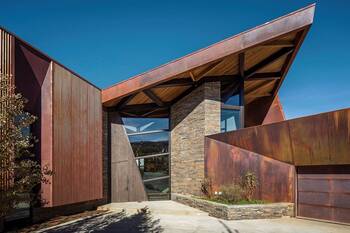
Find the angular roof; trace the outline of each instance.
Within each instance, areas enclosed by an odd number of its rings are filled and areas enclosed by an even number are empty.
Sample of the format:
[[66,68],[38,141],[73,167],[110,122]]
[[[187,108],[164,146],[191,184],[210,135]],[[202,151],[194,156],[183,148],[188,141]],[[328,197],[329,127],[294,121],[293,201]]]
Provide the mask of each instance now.
[[315,4],[306,7],[249,30],[236,35],[168,63],[102,90],[102,104],[107,107],[122,106],[148,105],[167,106],[177,100],[204,81],[221,81],[224,90],[228,93],[233,89],[240,77],[244,78],[245,99],[247,105],[262,97],[275,96],[313,21]]

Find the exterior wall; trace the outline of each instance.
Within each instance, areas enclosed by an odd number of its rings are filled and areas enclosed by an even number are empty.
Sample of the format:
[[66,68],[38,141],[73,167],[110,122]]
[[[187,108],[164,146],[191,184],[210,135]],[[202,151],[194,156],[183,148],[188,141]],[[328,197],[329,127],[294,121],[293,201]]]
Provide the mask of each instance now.
[[[3,82],[2,77],[6,77],[7,81],[6,86],[7,84],[9,88],[9,93],[14,86],[14,77],[15,73],[14,64],[14,37],[4,31],[0,29],[0,72],[1,76],[0,77],[0,81]],[[8,172],[0,171],[0,189],[7,189],[11,185],[13,180],[10,177]],[[6,107],[6,103],[0,101],[0,111],[3,111],[3,108]],[[7,93],[0,92],[0,97],[5,95],[6,97]],[[0,161],[0,163],[4,163],[8,161]],[[1,230],[1,222],[0,224],[0,232]],[[1,130],[0,132],[0,138],[1,136]]]
[[[49,95],[52,95],[52,79],[50,67],[50,59],[39,52],[35,50],[25,43],[15,38],[15,65],[16,75],[15,79],[16,91],[21,93],[28,102],[25,107],[25,110],[38,118],[31,127],[32,134],[40,141],[34,145],[34,152],[39,160],[41,159],[41,150],[47,148],[41,148],[47,146],[46,140],[50,140],[49,133],[50,135],[51,126],[47,124],[51,119],[50,115],[46,115],[51,111],[45,108],[50,108],[52,99]],[[41,127],[45,125],[45,129]],[[44,133],[43,130],[47,130]]]
[[49,157],[48,161],[41,161],[50,163],[54,174],[51,178],[52,181],[49,187],[44,186],[43,191],[44,196],[48,197],[49,202],[45,205],[50,207],[99,199],[103,198],[102,189],[102,116],[101,95],[100,90],[94,87],[85,81],[79,78],[66,69],[57,64],[53,63],[52,72],[52,122],[53,128],[51,138],[52,154],[51,158],[45,154],[41,154],[43,159]]
[[232,184],[234,182],[239,182],[241,177],[247,172],[253,172],[256,176],[259,185],[254,195],[254,199],[264,200],[271,202],[294,202],[294,195],[295,191],[294,187],[295,181],[295,170],[293,165],[281,162],[256,153],[247,151],[231,145],[218,141],[206,137],[205,146],[205,167],[206,177],[210,179],[212,183],[214,191],[219,191],[220,186]]
[[220,132],[220,110],[221,106],[220,99],[220,82],[211,82],[209,83],[204,83],[171,107],[171,183],[171,192],[175,193],[196,194],[200,194],[200,184],[204,177],[204,136]]
[[350,164],[350,158],[349,154],[350,146],[350,108],[336,111],[279,122],[271,124],[247,128],[241,130],[209,136],[210,138],[266,156],[270,157],[274,159],[299,166],[316,165],[335,165]]
[[[79,203],[90,202],[102,198],[102,147],[102,111],[100,90],[93,86],[62,66],[57,64],[51,59],[25,42],[7,33],[1,29],[1,35],[6,37],[1,39],[0,47],[1,51],[9,46],[9,54],[1,52],[1,71],[10,74],[12,84],[16,87],[15,91],[21,93],[28,101],[24,109],[39,118],[30,129],[39,142],[34,145],[34,152],[42,166],[46,166],[55,173],[52,177],[48,177],[50,182],[41,186],[42,199],[46,207],[67,206],[60,210],[69,209],[68,204]],[[7,39],[11,40],[11,44],[7,43]],[[49,211],[53,208],[44,208]]]
[[285,120],[284,111],[283,113],[282,105],[280,101],[278,96],[276,96],[271,106],[270,107],[268,112],[262,124],[268,124],[276,122],[284,121]]
[[121,118],[118,113],[114,112],[109,113],[110,130],[111,166],[111,202],[143,201],[147,200],[147,196],[142,180],[140,172],[136,164],[134,154],[132,149],[127,135],[123,126]]
[[110,202],[111,200],[110,184],[111,166],[110,143],[109,120],[108,113],[107,109],[103,109],[102,118],[103,129],[102,130],[102,146],[103,166],[103,197],[106,203]]

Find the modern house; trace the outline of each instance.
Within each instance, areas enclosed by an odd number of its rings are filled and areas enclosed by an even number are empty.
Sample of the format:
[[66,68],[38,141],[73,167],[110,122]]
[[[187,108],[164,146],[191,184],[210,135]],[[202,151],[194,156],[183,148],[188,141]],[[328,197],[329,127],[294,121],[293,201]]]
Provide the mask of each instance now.
[[350,223],[350,109],[346,109],[292,120],[285,120],[278,96],[278,92],[313,22],[315,5],[311,5],[234,36],[102,90],[61,64],[6,30],[1,28],[1,73],[12,78],[17,90],[29,100],[26,110],[39,117],[31,130],[39,139],[35,152],[42,165],[47,165],[54,173],[48,184],[42,184],[41,191],[46,203],[44,207],[35,209],[33,214],[50,213],[66,209],[73,210],[110,202],[119,202],[169,199],[173,193],[200,195],[201,182],[206,177],[212,180],[214,187],[229,183],[246,171],[250,170],[256,172],[260,185],[255,197],[273,202],[295,202],[296,216]]

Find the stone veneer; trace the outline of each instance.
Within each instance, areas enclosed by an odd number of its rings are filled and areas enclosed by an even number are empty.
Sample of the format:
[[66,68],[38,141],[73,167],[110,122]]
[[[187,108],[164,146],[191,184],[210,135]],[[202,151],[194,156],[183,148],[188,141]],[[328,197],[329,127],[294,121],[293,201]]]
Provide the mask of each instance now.
[[196,208],[209,213],[210,217],[211,216],[228,220],[258,219],[262,219],[279,218],[285,216],[294,217],[294,203],[282,203],[260,204],[236,205],[230,205],[222,204],[201,199],[186,195],[176,194],[172,194],[172,200],[176,201],[183,204]]
[[204,177],[204,136],[220,132],[220,113],[221,109],[220,96],[220,82],[208,82],[199,86],[189,94],[180,100],[171,107],[171,182],[171,192],[196,195],[200,194],[200,184]]

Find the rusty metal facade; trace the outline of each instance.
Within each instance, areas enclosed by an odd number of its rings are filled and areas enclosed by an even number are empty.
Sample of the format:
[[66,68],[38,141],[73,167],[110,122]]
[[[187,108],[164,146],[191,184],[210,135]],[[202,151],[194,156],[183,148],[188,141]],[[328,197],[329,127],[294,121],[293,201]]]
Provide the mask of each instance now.
[[347,155],[350,150],[350,127],[349,123],[350,115],[350,109],[341,110],[310,116],[259,126],[246,128],[241,130],[208,136],[211,138],[218,140],[271,158],[297,166],[316,165],[331,165],[350,164],[350,156]]
[[[94,200],[103,199],[102,190],[102,107],[100,90],[91,84],[19,38],[6,31],[0,29],[0,61],[1,74],[8,76],[10,81],[9,86],[15,87],[15,91],[21,93],[28,102],[24,109],[39,118],[31,127],[32,134],[40,141],[34,145],[34,152],[42,166],[46,166],[55,173],[49,178],[50,182],[42,185],[41,194],[46,207],[51,207]],[[0,173],[0,186],[8,185],[7,174]],[[62,72],[54,74],[54,66],[61,68]]]
[[[11,94],[14,90],[14,77],[15,73],[14,66],[14,37],[5,31],[0,28],[0,82],[5,82],[9,89],[1,91],[0,96],[5,96]],[[2,171],[0,171],[0,189],[6,189],[13,182],[10,173]],[[0,111],[4,111],[4,107],[6,106],[7,102],[0,102]],[[0,163],[7,163],[10,161],[0,161]],[[0,140],[1,138],[1,131],[0,133]]]
[[257,198],[274,201],[283,200],[297,203],[297,215],[303,217],[350,223],[350,158],[349,154],[350,148],[350,108],[336,111],[274,123],[252,127],[230,132],[213,135],[206,137],[205,165],[207,177],[211,178],[215,187],[231,183],[246,171],[254,171],[259,178],[260,186],[256,193]]
[[286,163],[280,162],[262,155],[239,148],[210,138],[205,138],[205,171],[206,177],[210,179],[213,185],[214,190],[219,190],[220,186],[239,182],[240,178],[247,172],[254,172],[257,177],[257,180],[259,184],[254,196],[255,199],[265,200],[271,202],[294,202],[294,194],[295,172],[294,166]]
[[279,99],[279,96],[277,95],[271,105],[267,114],[264,119],[263,123],[261,124],[268,124],[283,121],[285,120],[285,116],[283,110],[282,105]]

